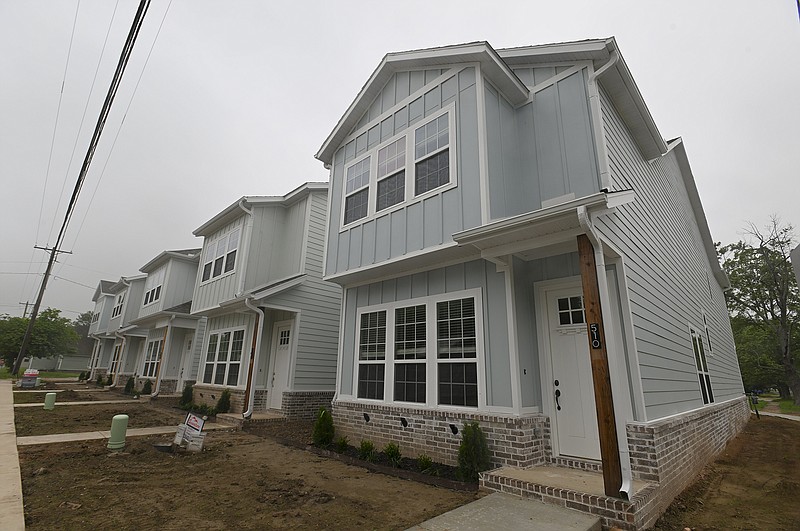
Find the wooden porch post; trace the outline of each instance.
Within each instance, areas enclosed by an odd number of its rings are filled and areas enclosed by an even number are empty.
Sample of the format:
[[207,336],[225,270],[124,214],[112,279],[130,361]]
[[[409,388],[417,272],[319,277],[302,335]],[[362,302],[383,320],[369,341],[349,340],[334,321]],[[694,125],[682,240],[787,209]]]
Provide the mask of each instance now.
[[596,265],[593,246],[587,235],[582,234],[577,237],[586,318],[589,341],[591,365],[604,481],[604,491],[607,496],[619,497],[622,484],[622,475],[612,393],[601,306]]

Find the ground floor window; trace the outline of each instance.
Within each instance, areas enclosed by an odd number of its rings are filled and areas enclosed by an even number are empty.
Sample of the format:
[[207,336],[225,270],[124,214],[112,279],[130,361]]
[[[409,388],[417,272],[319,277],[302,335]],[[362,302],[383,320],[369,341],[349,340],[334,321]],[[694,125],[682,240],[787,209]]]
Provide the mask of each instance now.
[[158,369],[161,361],[162,347],[163,340],[155,340],[148,343],[145,358],[144,367],[142,372],[142,376],[147,378],[152,377],[156,377],[158,374]]
[[109,368],[109,374],[116,374],[119,369],[120,362],[122,349],[122,344],[115,344],[114,348],[111,364]]
[[212,383],[218,385],[228,385],[233,386],[238,385],[244,339],[245,329],[217,331],[210,334],[206,352],[206,357],[203,375],[203,383]]
[[479,316],[480,298],[477,289],[465,293],[419,299],[386,305],[381,308],[367,308],[358,316],[357,373],[357,398],[424,404],[477,408],[479,403],[479,342],[480,321]]

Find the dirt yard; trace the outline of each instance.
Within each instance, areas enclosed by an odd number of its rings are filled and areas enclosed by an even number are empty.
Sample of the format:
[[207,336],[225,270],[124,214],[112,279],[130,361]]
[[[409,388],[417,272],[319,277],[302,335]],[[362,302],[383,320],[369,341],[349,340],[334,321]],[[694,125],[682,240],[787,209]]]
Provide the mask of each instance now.
[[[206,451],[199,454],[173,454],[157,451],[153,444],[171,441],[171,436],[130,437],[124,452],[110,454],[103,441],[19,447],[27,528],[33,529],[90,529],[94,528],[135,529],[403,529],[475,499],[482,494],[454,491],[398,479],[280,444],[275,439],[286,439],[305,444],[310,442],[311,423],[275,422],[257,427],[255,433],[212,431],[206,437]],[[700,479],[677,499],[656,526],[655,530],[800,530],[800,422],[764,417],[750,422],[742,435],[730,444],[722,456],[702,472]],[[177,424],[184,416],[166,400],[155,404],[63,406],[50,413],[36,408],[16,408],[18,435],[109,429],[112,414],[129,413],[131,427]],[[124,397],[119,393],[106,393],[109,399]]]
[[760,420],[751,419],[742,435],[733,441],[718,459],[703,470],[699,480],[676,499],[654,528],[659,531],[691,529],[728,531],[739,530],[800,530],[800,422],[762,416]]
[[[78,392],[72,389],[67,389],[58,393],[56,399],[57,403],[83,401],[110,400],[115,400],[119,399],[118,395],[110,396],[108,392],[100,391],[82,391]],[[15,392],[13,396],[15,404],[32,403],[43,403],[45,400],[45,396],[48,391],[38,391],[36,392]]]

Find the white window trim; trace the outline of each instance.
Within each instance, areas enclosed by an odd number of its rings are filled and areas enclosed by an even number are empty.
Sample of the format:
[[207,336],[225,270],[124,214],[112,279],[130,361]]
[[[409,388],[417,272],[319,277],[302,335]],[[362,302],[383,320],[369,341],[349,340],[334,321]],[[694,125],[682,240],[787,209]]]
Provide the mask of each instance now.
[[113,308],[112,306],[111,318],[114,319],[121,316],[125,299],[126,292],[122,292],[116,296],[116,298]]
[[[704,406],[708,406],[716,403],[716,399],[714,396],[713,386],[711,385],[710,370],[708,366],[708,357],[703,342],[703,334],[700,327],[696,327],[689,323],[689,330],[691,345],[692,361],[695,366],[698,386],[702,400],[703,391],[702,386],[699,381],[699,377],[704,377],[708,387],[707,394],[708,401],[704,401]],[[700,359],[704,368],[698,368],[696,358],[698,355],[695,351],[695,338],[700,345],[701,349]]]
[[[456,148],[457,143],[455,111],[455,103],[454,101],[436,112],[424,117],[406,128],[403,132],[396,134],[381,142],[344,165],[342,176],[342,195],[340,213],[340,233],[351,229],[368,221],[376,219],[426,199],[432,196],[439,195],[457,186]],[[450,171],[449,182],[415,196],[415,168],[416,162],[414,150],[414,134],[415,130],[426,125],[448,113],[449,142],[447,146],[449,150],[449,165]],[[405,191],[404,200],[381,210],[377,210],[377,183],[398,171],[378,179],[377,174],[378,159],[377,155],[379,150],[405,136],[406,142],[405,183]],[[344,222],[346,198],[365,188],[360,188],[349,193],[346,192],[346,183],[347,169],[367,158],[371,156],[368,190],[368,203],[367,215],[348,223]],[[445,149],[440,148],[422,158],[428,158]]]
[[[411,298],[394,302],[357,308],[355,324],[352,397],[347,400],[365,403],[396,405],[440,411],[464,412],[487,411],[485,373],[485,348],[483,328],[484,324],[483,316],[482,293],[480,288],[464,290],[417,298]],[[438,377],[437,336],[436,303],[472,297],[475,301],[476,339],[476,356],[478,388],[478,407],[445,405],[438,404]],[[426,402],[407,402],[394,400],[394,352],[395,348],[394,341],[395,322],[394,311],[398,308],[404,308],[426,304],[426,357],[424,361],[426,366]],[[385,371],[384,376],[384,400],[358,398],[359,342],[361,314],[382,311],[387,311]],[[446,362],[452,360],[440,360]]]
[[111,362],[109,366],[109,374],[116,374],[120,369],[122,355],[122,351],[123,343],[116,343],[112,353]]
[[[240,251],[242,243],[243,228],[241,224],[236,226],[207,243],[203,251],[202,258],[198,270],[198,277],[200,280],[200,285],[204,285],[236,273],[241,260],[241,255]],[[239,233],[235,249],[236,253],[234,266],[230,271],[226,272],[224,270],[227,263],[227,256],[232,250],[228,248],[223,256],[223,262],[222,271],[218,276],[213,276],[213,265],[217,258],[212,256],[211,260],[207,260],[208,255],[212,249],[216,249],[221,239],[228,239],[230,235],[238,229]],[[207,280],[203,280],[203,272],[206,264],[211,263],[212,267],[211,275]]]
[[[163,353],[163,339],[159,338],[160,339],[154,339],[146,342],[141,373],[143,378],[156,378],[158,375],[160,365],[162,361]],[[155,343],[157,346],[155,357],[149,360],[148,356],[151,352],[150,345]],[[145,370],[148,364],[154,364],[154,374],[148,375]]]
[[[241,383],[243,374],[243,369],[246,369],[246,356],[250,354],[246,351],[247,343],[247,327],[243,326],[238,326],[222,329],[216,329],[209,331],[203,345],[202,355],[199,369],[198,370],[198,384],[205,386],[210,386],[222,389],[225,388],[239,388],[243,386]],[[235,385],[221,384],[216,384],[213,382],[216,371],[216,366],[222,363],[226,365],[224,380],[227,381],[228,373],[231,364],[230,355],[232,350],[234,333],[241,330],[243,334],[241,356],[239,362],[239,373],[237,377],[237,382]],[[219,350],[219,340],[218,340],[213,363],[214,367],[211,377],[212,382],[204,383],[205,369],[207,364],[208,348],[212,335],[222,336],[225,332],[230,332],[230,339],[228,355],[225,362],[221,362],[216,361]]]

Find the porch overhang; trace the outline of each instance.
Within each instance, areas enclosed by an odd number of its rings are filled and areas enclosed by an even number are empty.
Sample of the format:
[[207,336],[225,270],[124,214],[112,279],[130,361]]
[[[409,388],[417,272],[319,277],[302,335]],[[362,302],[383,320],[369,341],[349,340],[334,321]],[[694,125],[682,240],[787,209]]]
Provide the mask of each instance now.
[[631,202],[635,199],[635,192],[630,190],[615,192],[601,192],[531,212],[495,221],[486,225],[454,234],[453,238],[461,246],[471,246],[479,250],[482,258],[493,261],[500,257],[508,255],[518,255],[525,259],[539,258],[577,250],[576,237],[586,232],[581,223],[579,213],[582,208],[593,214],[606,213],[621,205]]

